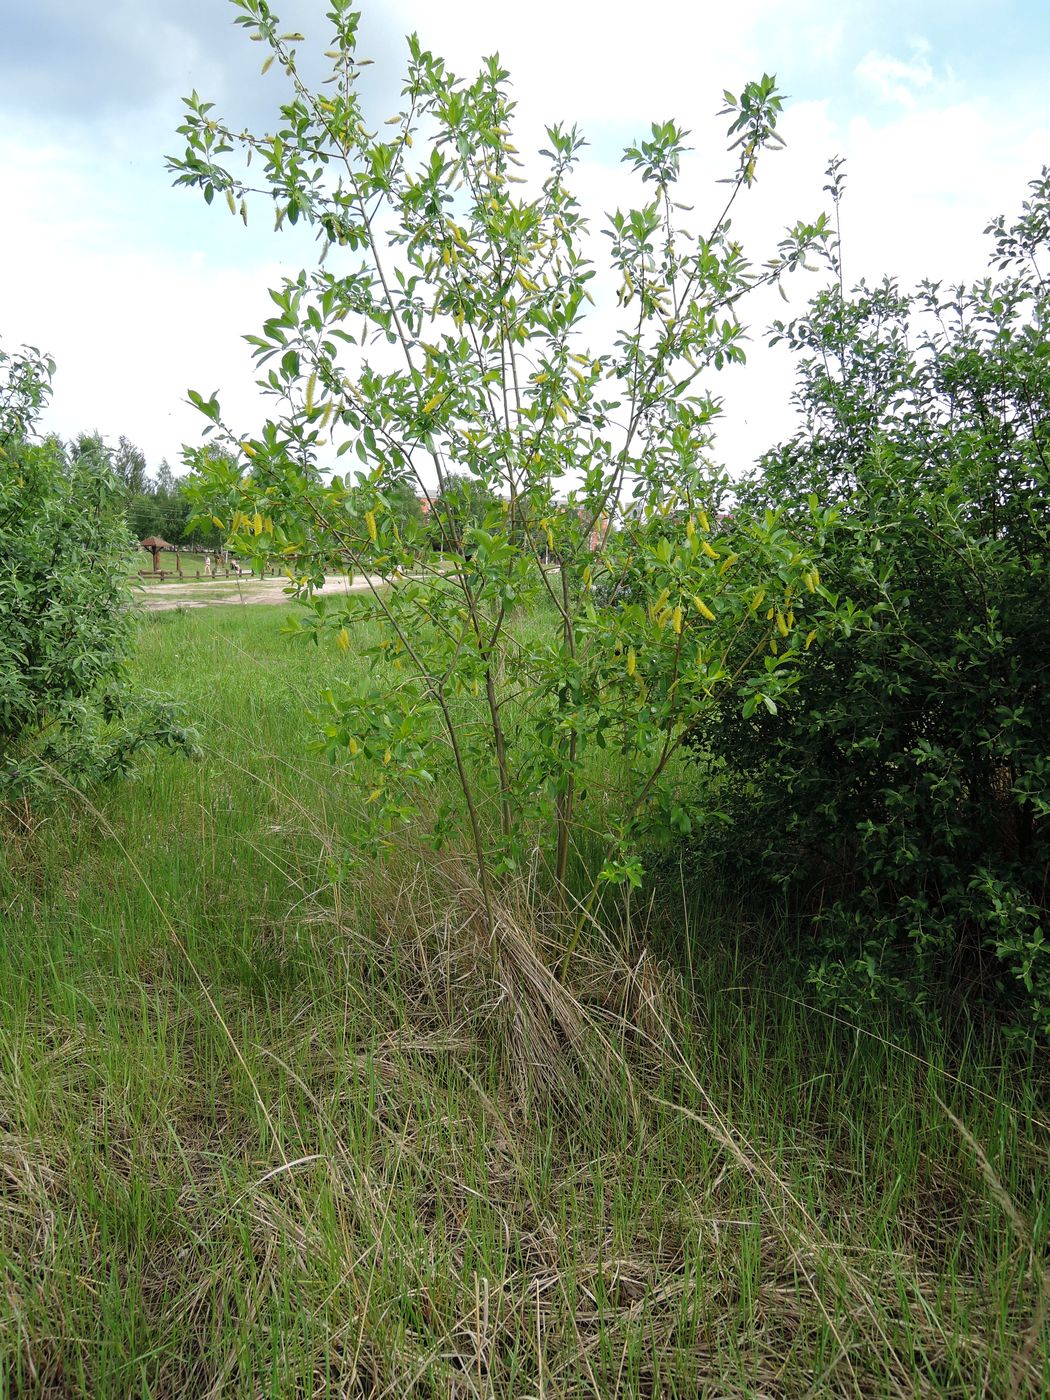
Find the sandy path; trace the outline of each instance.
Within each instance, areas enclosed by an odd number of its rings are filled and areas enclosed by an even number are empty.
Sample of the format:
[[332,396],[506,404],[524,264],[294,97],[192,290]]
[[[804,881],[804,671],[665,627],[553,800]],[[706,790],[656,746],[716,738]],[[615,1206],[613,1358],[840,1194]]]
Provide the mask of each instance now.
[[[196,582],[167,582],[143,585],[137,594],[138,605],[145,610],[155,611],[243,604],[284,604],[295,601],[284,592],[287,582],[283,579],[246,577],[242,580],[220,580]],[[344,575],[326,576],[324,586],[314,592],[326,596],[361,592],[369,588],[369,580],[359,576],[350,584]],[[375,577],[370,581],[379,586],[383,581]]]

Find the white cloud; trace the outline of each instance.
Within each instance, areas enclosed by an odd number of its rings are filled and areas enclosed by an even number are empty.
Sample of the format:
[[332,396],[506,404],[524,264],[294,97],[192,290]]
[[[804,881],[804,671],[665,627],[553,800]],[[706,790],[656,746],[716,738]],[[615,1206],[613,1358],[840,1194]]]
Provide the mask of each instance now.
[[935,80],[934,70],[927,56],[928,45],[922,40],[915,42],[911,59],[905,60],[875,51],[869,51],[857,65],[854,71],[861,83],[869,87],[882,102],[912,108],[916,105],[918,94],[932,86]]
[[[527,6],[490,6],[481,0],[451,0],[436,9],[417,0],[391,0],[382,12],[365,12],[363,49],[389,56],[392,29],[416,30],[460,72],[471,72],[481,55],[499,49],[521,104],[520,149],[535,148],[545,120],[579,121],[592,143],[575,185],[596,226],[605,211],[638,198],[638,187],[616,161],[623,141],[645,131],[651,119],[673,116],[694,133],[680,188],[698,228],[711,222],[725,188],[714,181],[726,172],[722,123],[713,118],[723,89],[764,70],[776,71],[786,90],[811,94],[787,108],[781,126],[789,148],[764,162],[757,187],[734,213],[734,225],[758,260],[770,254],[784,224],[826,208],[824,169],[831,154],[845,154],[849,179],[843,214],[847,277],[974,277],[984,269],[983,227],[994,213],[1016,209],[1050,146],[1050,126],[1042,93],[1016,89],[1007,105],[990,90],[960,94],[933,49],[913,40],[902,58],[873,32],[866,7],[813,0],[801,16],[783,14],[773,0],[743,0],[730,10],[651,0],[641,24],[636,6],[541,0]],[[0,122],[0,180],[6,196],[0,248],[5,284],[0,330],[6,344],[26,339],[55,353],[60,366],[50,424],[66,435],[87,427],[139,440],[151,462],[176,459],[182,440],[199,441],[201,418],[182,403],[186,388],[219,389],[232,421],[247,430],[259,420],[251,362],[241,337],[269,314],[265,288],[313,257],[309,241],[241,227],[193,192],[169,189],[162,156],[178,144],[171,131],[129,119],[117,139],[93,145],[71,125],[61,132],[44,117]],[[763,347],[768,320],[801,311],[818,282],[803,274],[788,285],[790,308],[774,296],[751,308],[752,363],[715,381],[730,408],[720,435],[722,453],[741,467],[789,428],[790,360]],[[605,348],[613,321],[612,297],[604,297],[591,329],[591,348]],[[172,56],[180,74],[188,62],[185,43]],[[210,95],[208,75],[186,83]],[[853,70],[858,82],[851,94],[841,80]],[[378,85],[396,105],[396,83]]]
[[203,418],[185,402],[187,388],[222,389],[233,419],[252,426],[260,413],[251,362],[241,336],[268,314],[267,289],[299,265],[279,260],[281,252],[309,258],[308,244],[246,235],[238,222],[217,220],[203,202],[167,189],[165,180],[145,180],[120,160],[76,144],[36,143],[24,125],[0,137],[0,169],[13,217],[0,220],[0,265],[7,270],[0,332],[6,346],[29,342],[52,354],[57,364],[54,393],[44,426],[64,437],[96,429],[113,441],[122,433],[140,444],[154,468],[163,456],[176,465],[181,443],[199,441]]

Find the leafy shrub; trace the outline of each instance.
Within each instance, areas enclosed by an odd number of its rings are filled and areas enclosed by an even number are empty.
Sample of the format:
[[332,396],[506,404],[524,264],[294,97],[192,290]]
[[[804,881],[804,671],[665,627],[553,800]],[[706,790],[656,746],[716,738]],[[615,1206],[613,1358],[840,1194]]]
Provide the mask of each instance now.
[[[573,181],[584,138],[574,128],[550,127],[539,180],[519,176],[507,74],[493,57],[467,82],[410,36],[402,107],[376,135],[364,117],[358,89],[357,15],[344,0],[332,3],[331,76],[315,93],[302,75],[295,45],[264,0],[234,0],[238,19],[290,85],[274,133],[259,137],[223,120],[195,95],[187,101],[184,157],[169,162],[177,180],[254,218],[260,158],[276,220],[311,224],[323,244],[320,264],[270,292],[276,310],[251,342],[275,415],[247,441],[224,421],[217,398],[191,395],[239,463],[213,461],[193,484],[200,517],[218,519],[243,551],[282,557],[304,593],[334,564],[396,585],[344,606],[317,598],[312,624],[351,649],[347,620],[361,607],[384,622],[384,635],[367,656],[376,676],[372,693],[328,691],[323,746],[362,785],[361,835],[376,847],[398,826],[433,816],[432,834],[465,833],[491,917],[497,881],[542,860],[563,897],[572,848],[590,841],[606,884],[639,880],[638,831],[667,814],[685,831],[689,817],[676,798],[672,758],[722,690],[750,713],[792,686],[791,653],[803,647],[801,595],[812,564],[772,511],[739,523],[733,539],[710,539],[712,487],[703,460],[717,406],[697,380],[742,355],[741,301],[798,266],[825,233],[823,222],[789,229],[773,257],[752,265],[730,230],[730,208],[755,181],[756,161],[776,145],[781,100],[769,76],[725,96],[732,156],[703,233],[676,190],[687,133],[668,121],[624,154],[641,185],[641,206],[609,216],[609,255],[623,313],[620,332],[596,354],[583,338],[594,268]],[[428,528],[438,550],[421,557],[398,521],[396,493],[430,494]],[[357,483],[328,473],[334,458],[351,450],[361,462]],[[633,494],[632,516],[614,538],[606,528],[621,498]],[[623,567],[640,583],[626,607],[615,591]],[[522,625],[542,608],[545,629]]]
[[805,421],[801,433],[769,457],[743,494],[744,503],[779,502],[806,539],[811,493],[839,516],[821,557],[823,585],[857,600],[865,617],[858,627],[827,637],[802,660],[791,711],[772,724],[759,712],[747,722],[725,706],[704,743],[725,765],[726,810],[733,820],[721,856],[752,883],[780,888],[814,933],[813,980],[849,1006],[890,994],[922,1007],[936,984],[990,983],[1024,1003],[1043,1031],[1050,1030],[1050,947],[1047,943],[1050,842],[1050,308],[1050,180],[1044,171],[1018,221],[993,223],[995,276],[967,289],[928,284],[910,295],[891,282],[844,297],[839,287],[818,295],[805,317],[777,330],[802,356],[797,401]]
[[36,414],[46,400],[52,366],[32,350],[12,356],[0,350],[0,551],[0,796],[52,787],[55,781],[83,783],[126,769],[132,754],[148,742],[185,743],[189,738],[170,708],[148,696],[130,696],[123,683],[123,669],[133,632],[128,565],[130,542],[123,520],[123,499],[105,458],[93,452],[66,453],[57,439],[30,440]]

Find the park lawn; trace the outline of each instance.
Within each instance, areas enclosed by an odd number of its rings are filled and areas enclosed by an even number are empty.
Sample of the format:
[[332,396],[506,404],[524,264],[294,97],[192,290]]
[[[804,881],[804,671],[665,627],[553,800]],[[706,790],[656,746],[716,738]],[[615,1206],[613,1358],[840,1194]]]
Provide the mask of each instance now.
[[[181,550],[177,553],[183,576],[196,576],[204,574],[205,555]],[[131,571],[135,574],[153,572],[153,556],[152,552],[139,548],[133,555],[130,563]],[[161,572],[176,572],[176,551],[161,550],[158,557],[159,568]],[[211,556],[214,562],[215,552],[211,551]]]
[[507,905],[496,941],[481,940],[468,864],[406,837],[381,865],[351,859],[358,797],[351,781],[308,749],[316,693],[337,678],[357,684],[367,623],[354,624],[349,654],[280,636],[285,608],[216,608],[144,616],[136,668],[145,683],[180,700],[201,732],[202,757],[144,761],[135,780],[65,804],[30,826],[8,819],[0,875],[0,1141],[4,1184],[0,1228],[0,1394],[60,1396],[547,1396],[1016,1396],[1041,1393],[1050,1360],[1039,1262],[1047,1225],[1046,1112],[1035,1054],[975,1026],[923,1042],[861,1032],[817,1014],[758,954],[774,945],[709,891],[657,899],[646,919],[585,952],[563,986],[549,974],[557,953],[522,899]]

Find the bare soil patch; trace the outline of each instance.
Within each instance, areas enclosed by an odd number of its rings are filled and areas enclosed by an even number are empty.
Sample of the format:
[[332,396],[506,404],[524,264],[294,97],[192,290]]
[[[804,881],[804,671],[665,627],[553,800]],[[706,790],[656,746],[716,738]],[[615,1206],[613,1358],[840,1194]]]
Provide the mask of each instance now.
[[[138,596],[139,604],[145,610],[155,611],[237,604],[283,604],[291,601],[286,580],[247,577],[241,580],[223,580],[191,582],[167,582],[144,585]],[[351,582],[343,574],[325,577],[324,587],[314,591],[325,596],[365,591],[372,583],[379,585],[380,580],[357,577]]]

